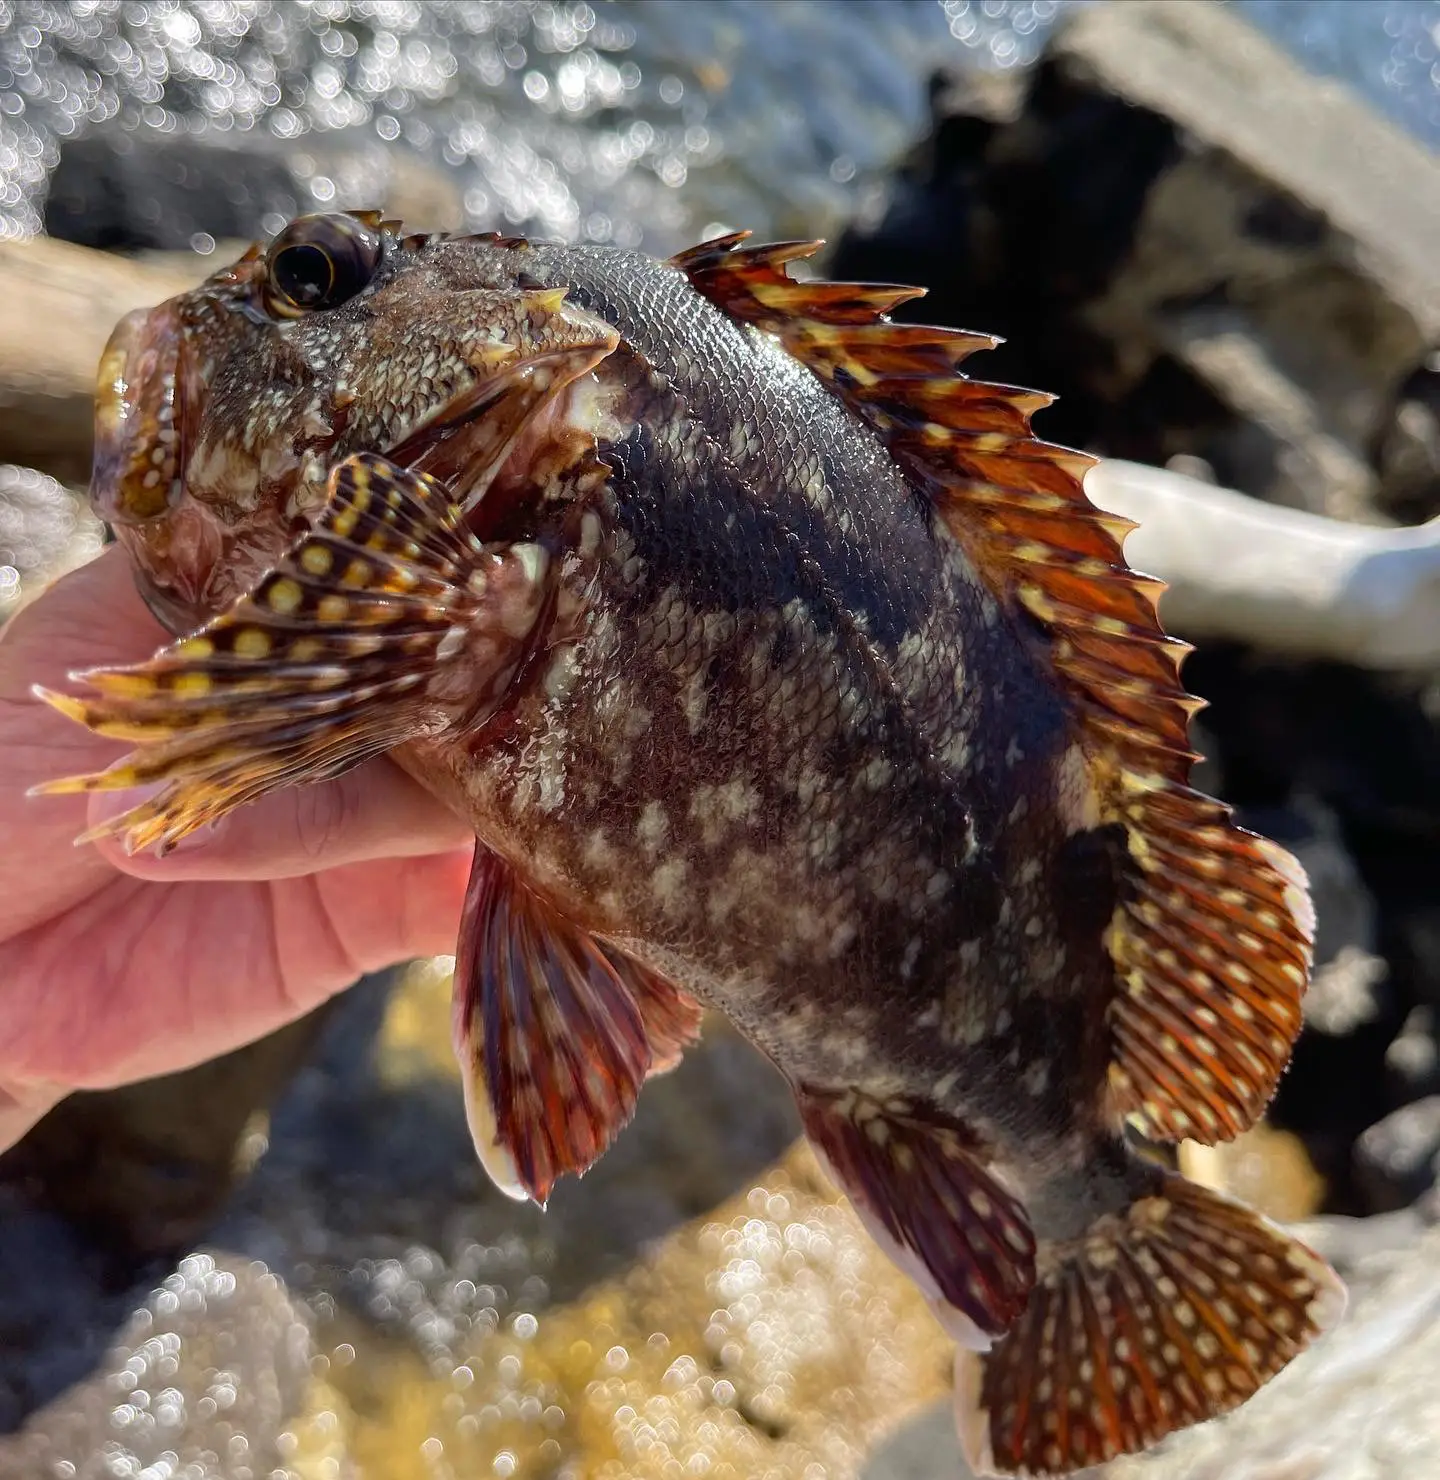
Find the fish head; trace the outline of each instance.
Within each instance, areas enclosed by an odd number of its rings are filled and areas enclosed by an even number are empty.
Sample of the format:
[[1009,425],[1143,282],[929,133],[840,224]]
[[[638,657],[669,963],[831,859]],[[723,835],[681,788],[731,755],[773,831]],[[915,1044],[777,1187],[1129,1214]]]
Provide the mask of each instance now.
[[356,452],[374,452],[442,478],[461,497],[478,504],[525,428],[544,416],[562,388],[590,371],[618,342],[611,326],[567,300],[564,289],[536,287],[512,252],[490,249],[497,239],[409,236],[374,212],[304,215],[195,289],[120,321],[102,358],[98,379],[92,505],[130,554],[142,594],[165,626],[183,632],[221,609],[254,584],[322,510],[333,469]]

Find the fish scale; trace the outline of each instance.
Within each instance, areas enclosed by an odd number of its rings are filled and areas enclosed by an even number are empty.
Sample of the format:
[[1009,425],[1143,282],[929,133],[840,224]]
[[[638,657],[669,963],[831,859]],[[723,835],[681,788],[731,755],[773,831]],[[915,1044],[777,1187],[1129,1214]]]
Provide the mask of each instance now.
[[[1084,499],[1085,457],[1035,438],[1029,419],[1049,398],[959,373],[988,337],[889,321],[911,289],[792,280],[787,266],[816,247],[719,238],[663,264],[633,253],[482,237],[407,237],[376,213],[305,217],[194,292],[125,322],[106,354],[95,497],[135,562],[142,590],[181,639],[146,665],[89,674],[90,696],[44,695],[71,718],[137,747],[103,774],[52,782],[41,791],[152,788],[100,831],[161,847],[279,785],[304,785],[385,751],[473,826],[478,844],[457,952],[455,1029],[474,1144],[502,1191],[543,1202],[559,1178],[589,1167],[628,1120],[647,1076],[673,1067],[700,1029],[702,1003],[726,1013],[792,1082],[808,1138],[875,1238],[917,1283],[958,1345],[955,1418],[975,1470],[1056,1476],[1132,1450],[1241,1403],[1339,1316],[1344,1293],[1322,1260],[1256,1215],[1135,1155],[1125,1138],[1227,1140],[1263,1113],[1299,1027],[1314,922],[1299,865],[1188,787],[1190,700],[1155,612],[1157,585],[1124,565],[1124,525]],[[149,481],[153,444],[174,479]]]

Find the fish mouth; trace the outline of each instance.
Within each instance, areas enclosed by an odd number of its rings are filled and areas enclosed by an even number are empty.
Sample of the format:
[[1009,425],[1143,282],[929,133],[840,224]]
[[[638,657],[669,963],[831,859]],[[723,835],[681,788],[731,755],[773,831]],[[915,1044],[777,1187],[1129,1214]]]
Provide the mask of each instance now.
[[[483,539],[506,520],[500,505],[528,486],[520,462],[543,448],[548,429],[564,422],[567,391],[616,348],[620,335],[604,321],[565,301],[564,290],[547,289],[523,295],[530,327],[510,340],[485,342],[467,354],[469,375],[462,387],[390,441],[364,442],[345,437],[343,408],[325,450],[271,449],[253,495],[242,508],[202,490],[247,483],[239,463],[227,470],[224,443],[203,472],[194,459],[211,457],[202,441],[203,395],[180,314],[172,304],[128,314],[112,333],[98,372],[91,505],[130,553],[142,598],[169,632],[181,634],[219,612],[251,588],[294,538],[313,528],[325,506],[332,474],[349,456],[368,450],[438,479],[465,508],[473,532]],[[485,499],[503,468],[505,496]]]
[[93,459],[89,499],[97,515],[111,525],[141,525],[155,520],[176,508],[183,495],[182,479],[186,407],[183,396],[192,379],[186,373],[186,342],[179,316],[171,304],[154,310],[135,309],[120,320],[107,342],[97,369]]

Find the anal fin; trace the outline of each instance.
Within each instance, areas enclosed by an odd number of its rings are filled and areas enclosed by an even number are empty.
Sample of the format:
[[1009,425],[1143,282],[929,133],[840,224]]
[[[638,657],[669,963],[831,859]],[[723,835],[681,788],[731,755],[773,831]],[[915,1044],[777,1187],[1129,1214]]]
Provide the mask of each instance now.
[[957,1354],[956,1424],[971,1467],[979,1474],[1059,1476],[1146,1448],[1177,1429],[1216,1417],[1240,1405],[1339,1318],[1345,1303],[1343,1287],[1323,1260],[1258,1215],[1184,1179],[1151,1169],[1149,1192],[1118,1214],[1105,1215],[1080,1239],[1040,1250],[1040,1274],[1025,1310],[1005,1337],[984,1355]]
[[453,1022],[471,1129],[481,1161],[497,1186],[512,1197],[544,1203],[559,1175],[586,1171],[630,1119],[646,1075],[671,1069],[700,1030],[701,1009],[690,996],[577,925],[521,879],[506,861],[481,845],[472,870],[457,958]]
[[318,780],[497,701],[530,645],[547,605],[552,562],[537,544],[483,548],[463,526],[462,514],[445,485],[368,453],[348,459],[332,475],[328,502],[314,529],[299,539],[253,590],[193,635],[169,645],[144,664],[77,673],[96,695],[84,699],[37,690],[54,708],[99,734],[136,743],[137,749],[101,773],[46,782],[35,792],[49,794],[159,787],[152,797],[83,836],[120,835],[131,850],[171,846],[195,828],[274,788]]
[[972,1139],[955,1121],[922,1107],[883,1103],[853,1090],[837,1094],[806,1090],[797,1097],[807,1135],[830,1175],[847,1194],[868,1231],[904,1271],[917,1281],[942,1323],[961,1345],[982,1349],[1004,1332],[1022,1311],[1035,1275],[1035,1242],[1024,1207],[991,1173]]

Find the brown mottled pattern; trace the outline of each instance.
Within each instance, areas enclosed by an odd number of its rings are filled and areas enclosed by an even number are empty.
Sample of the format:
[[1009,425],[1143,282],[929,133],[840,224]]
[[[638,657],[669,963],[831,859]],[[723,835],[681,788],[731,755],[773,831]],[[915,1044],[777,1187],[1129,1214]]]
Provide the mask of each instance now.
[[737,326],[693,293],[679,273],[637,255],[454,246],[484,258],[479,275],[569,282],[576,302],[621,330],[623,347],[598,371],[625,434],[599,448],[613,472],[604,498],[609,540],[587,638],[561,661],[579,669],[559,701],[539,687],[519,702],[506,746],[477,745],[454,767],[484,816],[480,829],[586,919],[730,1014],[797,1080],[927,1097],[1011,1143],[1022,1172],[1053,1136],[1054,1156],[1084,1154],[1064,1133],[1097,1101],[1105,1061],[1096,1033],[1112,975],[1098,938],[1114,904],[1109,849],[1073,847],[1074,817],[1060,815],[1056,774],[1074,737],[1049,680],[865,427],[765,337]]
[[[385,747],[475,825],[480,844],[456,983],[468,1110],[481,1159],[507,1193],[544,1197],[556,1175],[588,1166],[625,1122],[646,1073],[673,1062],[697,1022],[692,996],[726,1011],[795,1084],[807,1130],[874,1235],[919,1283],[968,1356],[957,1367],[957,1417],[974,1466],[1053,1474],[1135,1447],[1244,1399],[1335,1318],[1343,1296],[1322,1262],[1258,1218],[1133,1157],[1120,1134],[1127,1115],[1161,1138],[1233,1136],[1263,1109],[1297,1028],[1313,922],[1299,866],[1188,788],[1187,698],[1148,583],[1124,568],[1113,525],[1083,500],[1083,458],[1034,440],[1028,417],[1046,398],[955,377],[953,367],[985,338],[891,325],[881,316],[906,290],[791,282],[781,270],[811,248],[745,249],[728,237],[665,265],[636,254],[485,238],[401,238],[392,222],[295,222],[280,241],[359,242],[344,298],[315,311],[275,304],[287,281],[262,251],[116,334],[97,490],[156,610],[178,633],[223,610],[212,627],[135,669],[93,675],[100,699],[51,698],[91,728],[142,741],[124,768],[50,789],[168,782],[134,817],[164,842],[282,778],[317,776]],[[299,652],[332,656],[328,691],[294,661]],[[394,593],[370,612],[345,571]]]

